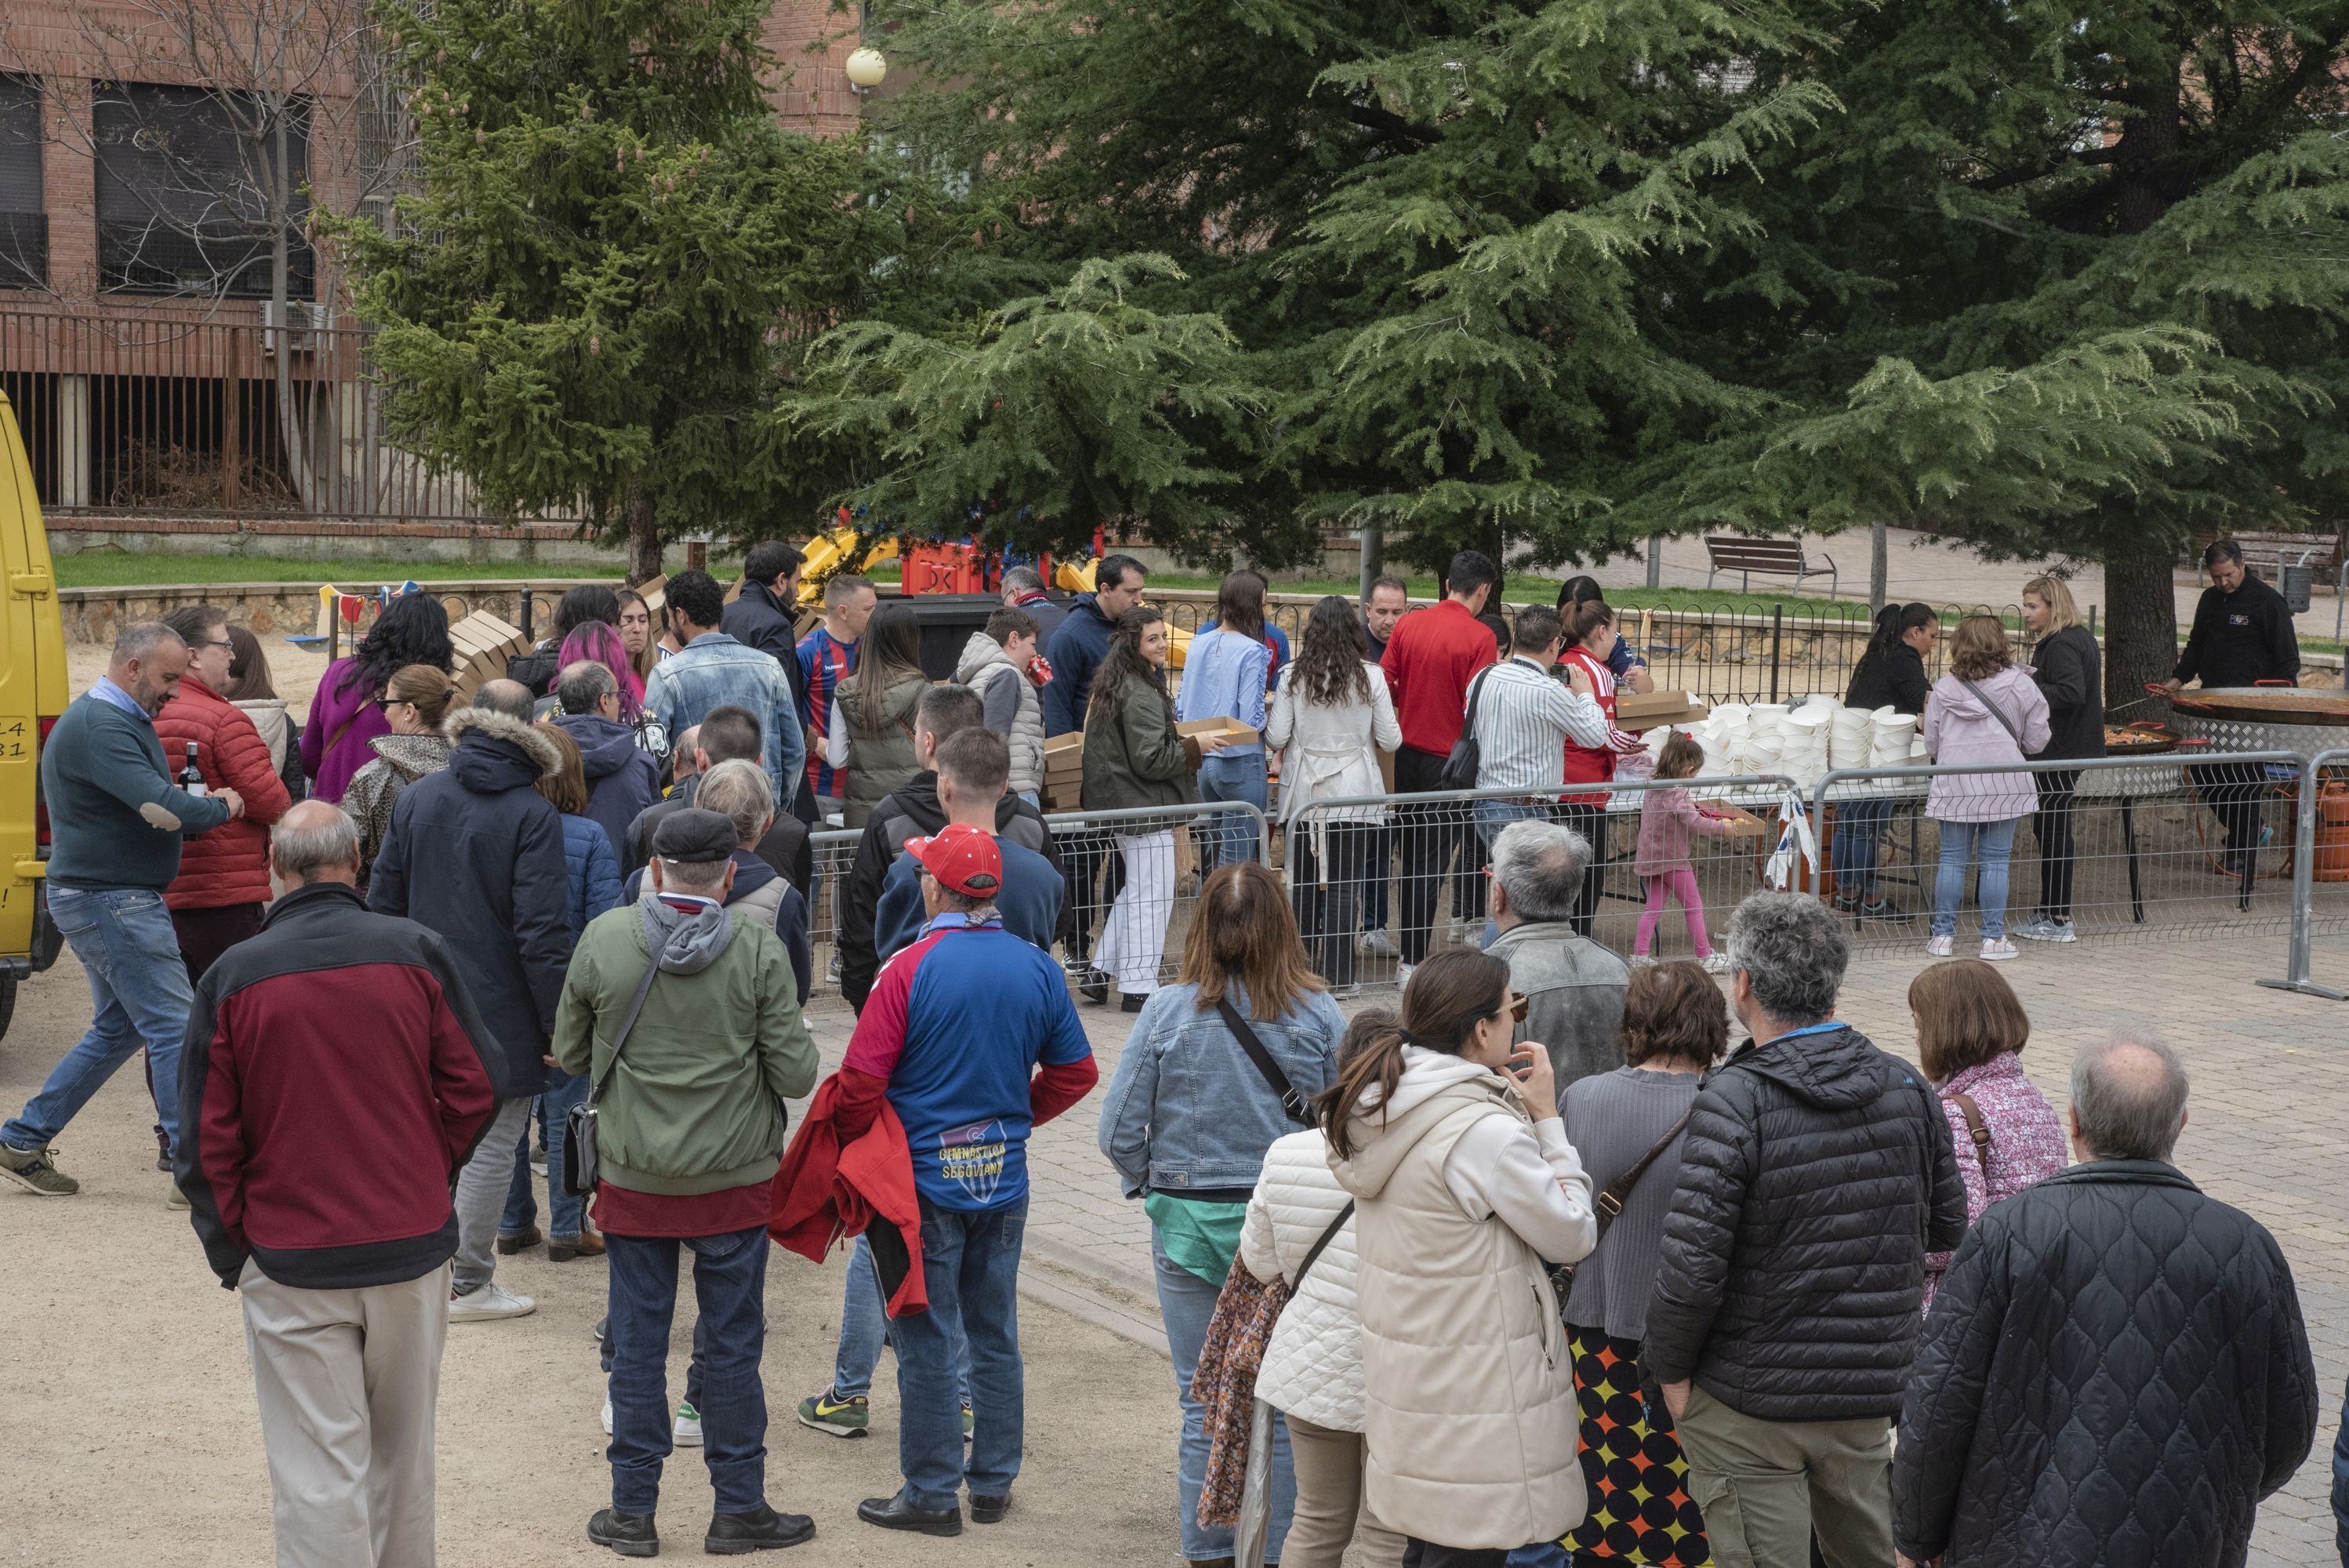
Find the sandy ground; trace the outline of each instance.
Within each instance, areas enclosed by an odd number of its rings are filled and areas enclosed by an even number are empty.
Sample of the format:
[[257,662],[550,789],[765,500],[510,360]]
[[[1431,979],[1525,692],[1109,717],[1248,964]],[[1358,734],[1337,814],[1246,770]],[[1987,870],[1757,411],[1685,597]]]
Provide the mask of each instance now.
[[[94,1099],[57,1145],[59,1165],[84,1183],[79,1197],[50,1201],[0,1185],[0,1238],[11,1275],[0,1396],[15,1435],[0,1449],[0,1501],[9,1515],[0,1561],[65,1568],[241,1568],[271,1561],[270,1494],[236,1297],[210,1276],[184,1214],[165,1210],[140,1072],[130,1063]],[[777,1250],[771,1264],[765,1374],[770,1409],[769,1501],[818,1520],[816,1541],[789,1556],[793,1563],[1013,1565],[1175,1562],[1172,1462],[1178,1420],[1164,1359],[1066,1314],[1023,1302],[1028,1453],[1009,1519],[947,1542],[878,1531],[854,1518],[857,1501],[896,1489],[895,1367],[885,1357],[876,1388],[874,1437],[843,1442],[798,1427],[789,1410],[829,1378],[843,1275],[838,1259],[822,1268]],[[541,1302],[534,1316],[451,1329],[441,1383],[438,1476],[440,1563],[451,1568],[518,1568],[612,1561],[584,1540],[585,1520],[609,1499],[598,1415],[602,1389],[592,1331],[602,1310],[605,1268],[596,1259],[551,1265],[542,1252],[501,1261],[500,1279]],[[26,987],[0,1052],[0,1102],[13,1114],[87,1023],[89,998],[72,954]],[[661,1518],[667,1554],[698,1557],[712,1497],[696,1449],[671,1460]],[[690,1345],[690,1295],[678,1306],[673,1344]],[[681,1354],[669,1368],[673,1395],[686,1374]]]
[[[295,646],[279,637],[264,638],[264,652],[269,659],[274,685],[279,696],[288,701],[290,709],[297,720],[303,717],[326,664],[323,649],[314,652]],[[77,696],[88,687],[108,667],[109,650],[101,645],[70,642],[67,645],[70,687]]]

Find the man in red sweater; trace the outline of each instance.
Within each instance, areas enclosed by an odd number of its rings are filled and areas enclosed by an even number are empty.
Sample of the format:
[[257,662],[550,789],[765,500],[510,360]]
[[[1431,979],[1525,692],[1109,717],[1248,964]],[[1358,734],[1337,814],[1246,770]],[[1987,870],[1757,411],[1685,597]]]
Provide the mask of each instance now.
[[[1476,673],[1497,660],[1497,645],[1493,632],[1478,619],[1498,585],[1499,572],[1488,556],[1472,550],[1454,555],[1445,580],[1446,599],[1426,611],[1405,614],[1396,625],[1381,661],[1392,693],[1402,738],[1393,769],[1399,795],[1439,790],[1441,771],[1464,727],[1466,692]],[[1401,855],[1399,913],[1402,980],[1426,955],[1441,884],[1454,852],[1466,838],[1467,809],[1457,802],[1402,808],[1396,831]]]
[[177,1177],[208,1260],[224,1287],[240,1291],[272,1484],[279,1564],[429,1563],[434,1555],[434,1419],[457,1232],[450,1187],[487,1126],[495,1104],[487,1061],[495,1049],[440,937],[411,921],[370,913],[357,892],[357,829],[337,806],[308,801],[287,810],[271,839],[276,897],[260,932],[213,964],[198,987],[181,1057]]
[[[916,941],[885,964],[859,1019],[841,1070],[836,1130],[843,1145],[866,1131],[885,1098],[905,1129],[920,1211],[927,1311],[895,1318],[888,1331],[898,1362],[903,1487],[895,1495],[862,1501],[858,1517],[879,1527],[950,1537],[961,1533],[960,1489],[968,1480],[973,1522],[999,1522],[1019,1466],[1023,1437],[1023,1378],[1016,1327],[1017,1276],[1028,1197],[1026,1146],[1031,1130],[1082,1099],[1099,1076],[1062,970],[1048,954],[1006,931],[993,903],[1003,876],[997,840],[980,828],[952,824],[904,848],[921,866],[926,921]],[[966,1462],[953,1327],[958,1323],[967,1345],[975,1428]]]

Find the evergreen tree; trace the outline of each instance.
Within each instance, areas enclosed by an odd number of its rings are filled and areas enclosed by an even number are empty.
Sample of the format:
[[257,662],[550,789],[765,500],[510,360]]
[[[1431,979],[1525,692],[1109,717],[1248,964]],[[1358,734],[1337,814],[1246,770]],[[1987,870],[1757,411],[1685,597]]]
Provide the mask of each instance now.
[[771,414],[804,343],[865,299],[869,220],[854,201],[863,155],[855,143],[788,134],[773,120],[762,86],[775,67],[757,42],[767,0],[388,0],[384,26],[418,129],[422,190],[401,200],[397,232],[338,224],[359,276],[356,295],[388,389],[387,419],[401,445],[471,479],[488,507],[508,513],[584,506],[600,533],[627,539],[633,578],[658,573],[661,542],[685,531],[802,531],[832,480],[823,449],[776,441]]

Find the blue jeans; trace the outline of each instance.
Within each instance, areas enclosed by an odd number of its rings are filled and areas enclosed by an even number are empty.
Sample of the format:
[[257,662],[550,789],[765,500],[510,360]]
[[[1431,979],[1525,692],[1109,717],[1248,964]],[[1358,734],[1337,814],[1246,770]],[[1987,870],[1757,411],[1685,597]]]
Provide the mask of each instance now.
[[[868,1394],[886,1336],[889,1320],[868,1241],[863,1234],[856,1238],[848,1266],[832,1393],[843,1399]],[[969,1404],[969,1357],[961,1325],[957,1320],[948,1329],[957,1372],[958,1403]]]
[[87,971],[94,1015],[88,1030],[53,1068],[40,1091],[0,1131],[0,1140],[17,1150],[38,1150],[49,1145],[123,1062],[144,1047],[151,1071],[154,1100],[166,1137],[176,1150],[179,1123],[179,1066],[193,995],[171,916],[160,893],[146,889],[80,889],[52,885],[47,891],[47,906],[59,929]]
[[[563,1190],[568,1111],[585,1099],[588,1087],[586,1077],[553,1070],[539,1102],[544,1118],[549,1198],[549,1236],[564,1240],[576,1239],[582,1231],[584,1200]],[[538,1217],[532,1171],[529,1160],[530,1140],[526,1135],[516,1146],[512,1184],[499,1230],[501,1234],[517,1234],[527,1229]]]
[[[1233,1531],[1229,1528],[1209,1529],[1197,1524],[1196,1510],[1204,1481],[1209,1448],[1202,1407],[1191,1397],[1191,1381],[1221,1289],[1169,1259],[1154,1227],[1153,1252],[1158,1296],[1170,1348],[1184,1420],[1178,1450],[1178,1521],[1182,1553],[1187,1560],[1205,1561],[1233,1556]],[[1265,1556],[1268,1563],[1278,1563],[1293,1513],[1295,1488],[1286,1422],[1276,1414],[1272,1423],[1273,1443],[1270,1509]]]
[[1892,811],[1893,801],[1888,799],[1838,801],[1834,808],[1836,817],[1829,850],[1832,874],[1837,894],[1876,903],[1879,899],[1878,853],[1880,838]]
[[[1236,758],[1215,753],[1203,760],[1198,776],[1198,797],[1203,803],[1216,801],[1246,802],[1261,811],[1267,807],[1268,790],[1266,757],[1261,751]],[[1205,817],[1199,831],[1202,870],[1211,871],[1221,864],[1258,858],[1258,838],[1254,823],[1240,813],[1216,813]]]
[[1979,854],[1981,868],[1977,892],[1982,940],[1989,941],[2002,937],[2009,879],[2009,861],[2020,818],[1991,823],[1940,821],[1940,851],[1930,933],[1936,937],[1954,934],[1958,909],[1963,898],[1966,866]]
[[624,1513],[655,1513],[662,1468],[673,1442],[672,1411],[665,1383],[681,1245],[693,1253],[693,1281],[699,1317],[695,1336],[696,1363],[703,1374],[692,1399],[703,1421],[704,1452],[719,1513],[751,1512],[764,1505],[767,1414],[761,1367],[766,1325],[763,1305],[769,1237],[763,1228],[685,1240],[606,1235],[609,1285],[606,1346],[615,1432],[606,1451],[613,1471],[612,1507]]
[[1569,1568],[1569,1560],[1563,1546],[1554,1541],[1524,1546],[1512,1550],[1506,1560],[1505,1568]]
[[[1024,1385],[1017,1321],[1017,1283],[1028,1202],[1025,1194],[1011,1207],[978,1212],[941,1209],[922,1199],[922,1249],[929,1310],[890,1321],[887,1334],[897,1357],[903,1495],[909,1507],[937,1510],[957,1505],[966,1478],[973,1496],[1006,1497],[1020,1468],[1024,1427]],[[975,1433],[966,1459],[955,1368],[955,1334],[950,1325],[958,1325],[967,1347]]]

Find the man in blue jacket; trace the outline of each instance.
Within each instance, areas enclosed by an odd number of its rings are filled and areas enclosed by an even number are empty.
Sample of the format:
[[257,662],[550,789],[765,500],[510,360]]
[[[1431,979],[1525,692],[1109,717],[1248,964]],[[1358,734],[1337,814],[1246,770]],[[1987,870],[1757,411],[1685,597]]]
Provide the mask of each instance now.
[[419,779],[400,794],[370,880],[368,907],[378,913],[409,917],[442,937],[497,1046],[489,1066],[499,1105],[491,1128],[458,1181],[456,1202],[459,1233],[450,1313],[451,1323],[518,1316],[534,1311],[534,1301],[494,1284],[494,1240],[533,1098],[546,1088],[545,1053],[572,952],[568,880],[559,812],[533,786],[561,769],[560,750],[538,727],[485,705],[529,696],[511,682],[492,682],[445,723],[455,742],[446,770]]
[[638,743],[635,727],[621,721],[618,681],[609,667],[595,660],[581,660],[563,669],[556,690],[561,712],[552,722],[570,736],[581,752],[589,800],[585,815],[603,828],[617,859],[635,819],[658,799],[657,763]]
[[1117,621],[1140,602],[1146,582],[1142,563],[1126,555],[1109,555],[1098,563],[1095,593],[1079,596],[1047,645],[1045,656],[1054,674],[1041,694],[1047,737],[1082,730],[1092,676],[1107,654]]
[[[53,834],[46,892],[48,910],[86,969],[93,998],[94,1022],[16,1118],[0,1128],[0,1172],[39,1195],[71,1196],[79,1185],[50,1164],[47,1146],[125,1059],[145,1046],[169,1159],[179,1140],[178,1067],[192,993],[163,892],[178,873],[181,842],[243,814],[241,798],[226,788],[198,798],[177,788],[152,722],[187,674],[191,656],[184,640],[160,622],[129,625],[119,634],[107,675],[65,710],[39,751],[40,784]],[[186,1206],[174,1185],[170,1205]]]
[[719,707],[730,705],[744,707],[759,720],[765,743],[764,767],[777,784],[779,806],[788,810],[804,772],[807,748],[792,687],[774,656],[747,646],[719,630],[725,613],[723,590],[706,572],[688,570],[671,576],[665,589],[666,614],[681,650],[657,665],[647,679],[643,707],[661,721],[667,735],[678,736]]

